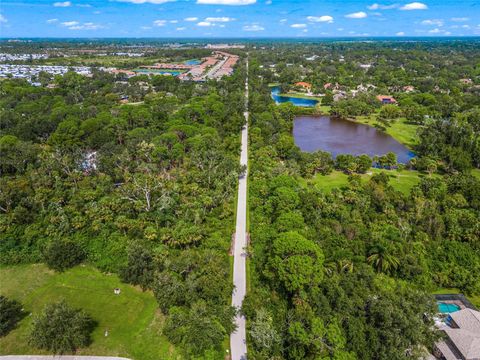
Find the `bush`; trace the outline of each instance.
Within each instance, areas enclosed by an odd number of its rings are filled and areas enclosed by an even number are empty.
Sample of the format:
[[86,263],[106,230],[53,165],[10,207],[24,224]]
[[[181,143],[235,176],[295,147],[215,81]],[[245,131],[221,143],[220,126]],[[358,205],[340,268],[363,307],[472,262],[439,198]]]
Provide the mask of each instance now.
[[147,249],[145,249],[140,246],[134,246],[129,250],[128,257],[128,262],[126,266],[120,270],[120,276],[122,281],[136,285],[140,285],[144,291],[150,287],[153,280],[154,266],[153,258]]
[[14,329],[17,323],[23,318],[24,314],[21,304],[15,300],[9,300],[7,297],[0,295],[0,337],[7,335],[10,331]]
[[75,353],[78,348],[88,346],[91,342],[91,334],[96,324],[91,317],[82,310],[72,308],[63,301],[47,305],[42,313],[38,316],[34,318],[32,330],[30,336],[30,344],[36,347],[53,352],[55,354],[61,354],[69,352]]
[[85,253],[81,247],[77,244],[71,241],[55,241],[50,244],[47,248],[44,255],[44,259],[46,263],[50,268],[60,272],[70,268],[82,262],[85,257]]

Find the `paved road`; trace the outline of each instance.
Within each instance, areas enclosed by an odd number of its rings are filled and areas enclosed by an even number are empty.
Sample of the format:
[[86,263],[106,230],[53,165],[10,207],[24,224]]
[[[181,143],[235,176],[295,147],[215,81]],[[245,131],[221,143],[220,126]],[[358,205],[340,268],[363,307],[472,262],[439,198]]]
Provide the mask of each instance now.
[[[232,295],[232,305],[239,309],[242,305],[246,292],[246,217],[247,195],[247,180],[248,172],[246,171],[244,175],[239,178],[235,243],[234,248],[234,258],[233,281],[235,289]],[[231,360],[246,360],[247,351],[245,323],[245,317],[239,314],[235,318],[237,329],[230,337]],[[241,135],[241,151],[240,164],[247,166],[248,160],[248,121],[249,117],[248,106],[248,58],[247,60],[247,77],[245,85],[246,109],[244,113],[246,124],[242,130]]]

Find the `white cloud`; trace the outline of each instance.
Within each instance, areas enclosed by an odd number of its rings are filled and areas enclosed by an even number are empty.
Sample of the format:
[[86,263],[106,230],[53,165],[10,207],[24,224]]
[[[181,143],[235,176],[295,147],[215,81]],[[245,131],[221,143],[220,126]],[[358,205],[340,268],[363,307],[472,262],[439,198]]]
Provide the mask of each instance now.
[[436,28],[431,30],[430,29],[429,33],[434,34],[442,33],[443,31],[443,30]]
[[49,19],[45,22],[50,24],[58,22],[58,19],[56,18],[52,18],[54,19]]
[[266,0],[265,3],[267,5],[271,5],[272,4],[272,0]]
[[78,4],[75,6],[85,8],[90,8],[93,6],[89,4]]
[[292,24],[291,27],[294,28],[305,28],[308,26],[305,24]]
[[64,2],[57,2],[53,3],[53,6],[56,7],[68,7],[72,6],[72,3],[70,1],[66,1]]
[[212,23],[210,22],[204,21],[200,21],[202,22],[197,23],[197,26],[206,27],[212,26]]
[[146,3],[155,4],[162,4],[170,2],[174,2],[177,0],[117,0],[115,1],[122,2],[127,2],[135,4],[142,4]]
[[141,26],[141,29],[144,30],[149,30],[153,28],[150,26]]
[[191,22],[193,22],[198,21],[198,17],[188,17],[184,19],[184,21]]
[[415,10],[427,10],[428,8],[428,6],[426,4],[418,2],[412,2],[401,7],[400,10],[408,11]]
[[459,22],[465,22],[471,20],[467,17],[455,17],[450,19],[452,20],[450,21]]
[[333,17],[328,15],[324,15],[322,16],[309,16],[307,17],[308,21],[313,22],[324,22],[333,23]]
[[186,29],[186,27],[177,27],[176,30],[178,31],[182,31]]
[[396,35],[399,36],[403,36],[406,34],[403,32],[397,32]]
[[366,16],[368,15],[364,12],[362,11],[360,12],[352,13],[345,16],[345,17],[355,19],[360,19],[368,17]]
[[234,21],[235,19],[228,17],[208,17],[204,19],[206,20],[204,21],[209,22],[227,22]]
[[156,26],[161,27],[166,25],[167,21],[168,20],[156,20],[152,23]]
[[4,23],[8,22],[8,21],[5,16],[4,17],[1,13],[0,15],[0,23]]
[[88,22],[81,24],[75,21],[70,21],[72,22],[65,22],[61,24],[65,26],[70,30],[96,30],[104,28],[104,26],[96,23]]
[[256,0],[197,0],[197,4],[217,5],[248,5],[256,3]]
[[265,30],[265,28],[259,25],[255,24],[251,25],[246,25],[241,28],[245,31],[253,31],[251,32],[261,31]]
[[75,26],[79,24],[79,22],[77,21],[68,21],[66,22],[62,22],[61,25],[68,27]]
[[288,21],[287,19],[282,19],[281,18],[280,23],[284,23]]
[[397,4],[385,5],[380,4],[376,3],[366,7],[370,10],[385,10],[397,8],[398,6]]
[[170,23],[174,24],[178,23],[178,20],[170,20]]
[[440,19],[429,19],[421,22],[422,25],[431,25],[440,27],[444,25],[444,21]]

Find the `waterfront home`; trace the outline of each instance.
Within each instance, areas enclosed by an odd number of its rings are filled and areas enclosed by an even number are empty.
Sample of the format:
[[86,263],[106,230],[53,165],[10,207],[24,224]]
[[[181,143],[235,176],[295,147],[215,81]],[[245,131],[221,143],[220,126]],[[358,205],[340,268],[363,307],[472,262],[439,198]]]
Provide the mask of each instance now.
[[296,88],[297,87],[302,88],[308,92],[309,93],[310,93],[312,88],[312,84],[305,82],[298,82],[294,84]]

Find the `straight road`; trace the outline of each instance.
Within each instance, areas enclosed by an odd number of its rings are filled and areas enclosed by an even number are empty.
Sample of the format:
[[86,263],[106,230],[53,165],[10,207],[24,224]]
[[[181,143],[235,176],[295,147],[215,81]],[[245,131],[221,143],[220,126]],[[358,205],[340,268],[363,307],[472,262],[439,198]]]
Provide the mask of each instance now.
[[[234,291],[232,295],[232,305],[240,310],[246,293],[246,248],[247,244],[246,240],[247,192],[247,186],[248,168],[243,175],[239,177],[238,196],[236,225],[236,229],[234,249],[234,262],[233,277]],[[237,327],[236,331],[230,335],[231,360],[246,360],[247,353],[245,319],[244,315],[238,314],[235,319]],[[244,115],[246,123],[241,132],[241,150],[240,165],[247,167],[248,163],[248,122],[249,118],[248,103],[248,57],[246,66],[247,72],[247,76],[245,86],[245,110]]]

